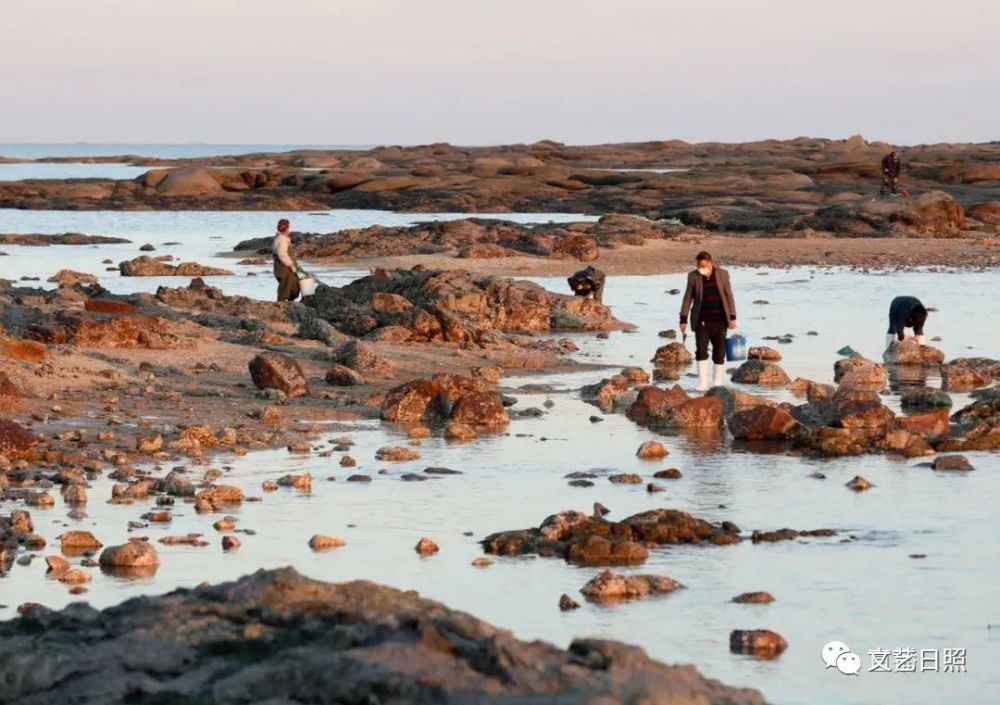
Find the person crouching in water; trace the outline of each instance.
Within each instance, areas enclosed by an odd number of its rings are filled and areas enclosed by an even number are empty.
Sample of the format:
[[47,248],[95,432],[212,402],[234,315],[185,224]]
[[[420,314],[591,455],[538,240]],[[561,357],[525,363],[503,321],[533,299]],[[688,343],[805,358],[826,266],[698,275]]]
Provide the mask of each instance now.
[[714,378],[711,386],[721,386],[725,380],[726,341],[727,329],[736,329],[736,307],[728,272],[720,267],[715,266],[711,254],[703,251],[696,255],[697,269],[689,273],[680,313],[680,331],[686,335],[689,315],[696,339],[696,358],[698,365],[699,381],[696,391],[707,391],[710,387],[710,368],[708,349],[711,344],[714,367]]
[[889,316],[889,327],[886,337],[886,347],[890,346],[896,341],[902,342],[905,338],[905,328],[913,328],[916,343],[924,346],[925,340],[923,327],[928,315],[928,311],[918,298],[911,296],[900,296],[893,299],[890,305]]
[[595,301],[599,303],[603,303],[603,294],[606,277],[605,273],[592,266],[589,266],[584,269],[577,272],[567,279],[568,283],[576,296],[592,296]]
[[292,301],[299,297],[300,291],[298,275],[298,265],[290,253],[291,238],[290,233],[290,223],[288,219],[280,219],[277,225],[277,232],[272,242],[273,264],[273,271],[278,284],[277,301]]

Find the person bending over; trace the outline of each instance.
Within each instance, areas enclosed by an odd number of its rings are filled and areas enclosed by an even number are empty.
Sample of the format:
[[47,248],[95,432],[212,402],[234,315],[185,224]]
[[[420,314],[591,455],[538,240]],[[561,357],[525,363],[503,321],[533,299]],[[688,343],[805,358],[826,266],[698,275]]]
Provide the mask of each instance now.
[[272,243],[273,265],[273,272],[278,284],[277,301],[292,301],[299,297],[300,291],[298,276],[298,265],[290,252],[291,241],[289,220],[282,218],[277,225],[277,231]]
[[905,338],[905,328],[913,328],[916,342],[921,345],[925,344],[924,327],[928,314],[927,309],[918,298],[911,296],[898,296],[891,301],[889,313],[889,327],[886,337],[886,347],[897,341],[902,342]]
[[882,159],[881,166],[883,179],[880,191],[880,196],[884,196],[890,193],[897,194],[899,190],[899,179],[901,171],[901,156],[899,150],[894,150]]
[[606,276],[605,273],[592,266],[589,266],[584,269],[577,272],[567,279],[570,287],[576,296],[581,296],[585,297],[590,296],[599,303],[603,303],[603,294]]
[[697,269],[689,273],[680,313],[680,327],[682,334],[686,334],[689,319],[696,338],[696,359],[698,363],[699,383],[696,389],[703,392],[709,389],[709,372],[708,349],[710,344],[714,366],[714,378],[711,385],[718,386],[724,384],[727,329],[736,329],[736,307],[728,272],[715,264],[710,253],[702,251],[696,255]]

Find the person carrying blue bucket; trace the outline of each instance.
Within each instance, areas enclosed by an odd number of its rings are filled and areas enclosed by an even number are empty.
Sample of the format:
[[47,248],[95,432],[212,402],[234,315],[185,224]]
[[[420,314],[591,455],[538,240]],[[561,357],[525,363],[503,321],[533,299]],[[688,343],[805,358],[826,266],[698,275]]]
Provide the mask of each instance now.
[[[680,330],[686,338],[690,313],[690,323],[695,335],[699,381],[696,391],[707,391],[710,387],[724,384],[727,341],[727,330],[736,328],[736,307],[728,271],[716,266],[710,253],[703,251],[696,255],[697,268],[689,273],[680,313]],[[710,376],[709,345],[714,366],[714,376]]]

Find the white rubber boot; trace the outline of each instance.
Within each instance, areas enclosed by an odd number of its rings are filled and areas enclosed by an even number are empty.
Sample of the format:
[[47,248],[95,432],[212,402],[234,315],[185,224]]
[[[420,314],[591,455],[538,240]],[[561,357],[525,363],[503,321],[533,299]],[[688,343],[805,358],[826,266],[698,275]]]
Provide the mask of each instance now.
[[724,364],[714,364],[714,370],[713,387],[725,386],[726,379],[725,381],[726,368]]
[[696,388],[696,391],[703,392],[709,390],[710,360],[698,361],[698,368],[699,382]]
[[917,344],[922,346],[925,345],[925,337],[922,335],[916,335],[915,338]]
[[887,333],[885,341],[885,347],[888,348],[898,341],[897,336],[891,333]]

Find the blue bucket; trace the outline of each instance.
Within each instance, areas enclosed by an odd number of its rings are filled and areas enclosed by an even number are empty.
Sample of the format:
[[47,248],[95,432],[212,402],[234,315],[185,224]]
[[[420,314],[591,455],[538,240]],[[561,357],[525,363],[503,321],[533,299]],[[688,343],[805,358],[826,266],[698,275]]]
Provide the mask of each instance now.
[[726,342],[726,354],[727,360],[731,362],[747,360],[748,354],[748,343],[746,338],[738,333],[729,337]]

